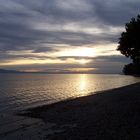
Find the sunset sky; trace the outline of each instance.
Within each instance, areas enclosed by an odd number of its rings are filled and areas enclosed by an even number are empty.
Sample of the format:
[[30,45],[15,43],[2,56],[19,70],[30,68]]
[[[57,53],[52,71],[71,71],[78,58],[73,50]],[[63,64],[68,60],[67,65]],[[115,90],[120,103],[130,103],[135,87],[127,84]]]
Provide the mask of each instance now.
[[116,50],[121,32],[124,31],[125,23],[129,21],[132,17],[136,17],[139,12],[140,14],[140,0],[0,0],[0,68],[8,69],[12,69],[26,71],[38,71],[61,72],[82,72],[84,71],[94,73],[120,73],[124,64],[131,62],[131,61],[123,56]]

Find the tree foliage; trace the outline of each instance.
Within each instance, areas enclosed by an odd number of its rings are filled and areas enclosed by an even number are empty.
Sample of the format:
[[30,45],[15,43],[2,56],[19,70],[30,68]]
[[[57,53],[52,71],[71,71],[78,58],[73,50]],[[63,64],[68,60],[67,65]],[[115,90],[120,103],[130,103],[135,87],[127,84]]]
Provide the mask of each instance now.
[[140,75],[140,65],[134,63],[130,63],[130,64],[125,65],[123,69],[123,73],[125,73],[127,75]]
[[140,15],[138,15],[137,18],[132,18],[130,22],[126,23],[125,28],[125,32],[122,32],[119,42],[119,45],[117,49],[118,50],[124,55],[127,57],[131,58],[133,62],[129,64],[124,66],[123,72],[126,74],[140,74]]
[[130,57],[133,61],[133,63],[140,63],[140,15],[138,15],[137,18],[132,18],[130,22],[128,23],[126,23],[125,27],[126,31],[122,33],[120,38],[119,45],[117,50],[118,50],[124,55],[127,57]]

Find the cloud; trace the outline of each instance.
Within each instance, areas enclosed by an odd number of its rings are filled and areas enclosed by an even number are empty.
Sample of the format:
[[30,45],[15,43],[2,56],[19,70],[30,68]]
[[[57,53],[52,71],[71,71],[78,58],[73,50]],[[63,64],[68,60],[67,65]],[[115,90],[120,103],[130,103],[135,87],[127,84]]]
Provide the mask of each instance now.
[[[59,63],[41,64],[34,64],[26,65],[28,64],[20,65],[10,65],[5,67],[11,69],[12,69],[27,70],[34,70],[50,72],[62,72],[60,73],[67,72],[77,72],[77,70],[81,70],[81,73],[83,68],[85,73],[85,70],[88,73],[121,73],[122,67],[130,61],[130,60],[124,58],[121,56],[117,55],[113,56],[115,55],[111,56],[106,57],[106,56],[92,58],[86,57],[64,57],[58,59],[65,60],[70,58],[78,60],[81,59],[90,59],[91,61],[85,65],[82,65],[78,63],[73,64],[63,63],[57,64]],[[53,59],[57,59],[59,58],[51,58]],[[49,59],[51,59],[50,57]]]
[[[102,44],[103,48],[105,46],[103,44],[108,44],[117,43],[120,34],[124,29],[124,23],[130,20],[131,17],[135,17],[140,11],[140,0],[123,0],[125,1],[117,0],[107,0],[109,1],[101,0],[50,0],[23,0],[25,1],[17,0],[1,0],[0,7],[0,63],[6,63],[7,61],[11,61],[18,58],[43,59],[51,58],[47,55],[56,52],[60,51],[65,48],[71,47],[72,48],[87,46],[93,47]],[[107,61],[118,61],[125,62],[124,58],[116,57],[111,56],[109,57],[98,56],[98,58],[92,58],[95,60],[104,59]],[[31,51],[33,54],[19,54],[23,51]],[[37,56],[39,53],[46,53],[47,56]],[[59,59],[68,59],[61,56],[55,56]],[[8,52],[14,51],[18,53],[16,55]],[[78,57],[73,59],[79,59]]]
[[118,0],[107,0],[109,1],[104,0],[100,0],[96,1],[90,0],[91,4],[96,5],[94,6],[96,9],[96,16],[102,23],[107,24],[114,26],[121,26],[130,20],[130,18],[135,17],[140,11],[140,1],[136,0],[130,1],[132,0],[122,0],[124,1]]
[[[128,1],[121,2],[116,0],[114,1],[109,0],[107,3],[102,0],[95,1],[91,0],[84,1],[82,0],[71,1],[67,0],[50,0],[46,1],[42,0],[38,1],[36,0],[32,1],[23,0],[25,1],[13,0],[8,0],[6,1],[2,0],[0,6],[0,13],[1,17],[0,24],[0,38],[1,44],[0,46],[1,50],[29,49],[37,43],[35,42],[57,43],[80,44],[84,43],[86,44],[92,42],[96,43],[105,41],[116,41],[118,34],[116,35],[108,33],[108,29],[106,29],[105,24],[111,24],[112,26],[116,25],[120,26],[128,19],[128,15],[131,17],[137,14],[140,3],[139,1],[132,2]],[[63,26],[67,23],[73,23],[78,24],[83,23],[83,28],[89,26],[92,28],[94,25],[97,28],[102,28],[105,33],[89,35],[81,32],[71,32],[63,31]],[[39,23],[42,24],[43,22],[46,26],[52,24],[52,28],[58,25],[62,25],[62,30],[58,32],[59,31],[52,31],[48,30],[44,31],[37,30],[32,27],[37,27]],[[122,7],[122,3],[126,5]],[[40,45],[36,47],[41,47]]]

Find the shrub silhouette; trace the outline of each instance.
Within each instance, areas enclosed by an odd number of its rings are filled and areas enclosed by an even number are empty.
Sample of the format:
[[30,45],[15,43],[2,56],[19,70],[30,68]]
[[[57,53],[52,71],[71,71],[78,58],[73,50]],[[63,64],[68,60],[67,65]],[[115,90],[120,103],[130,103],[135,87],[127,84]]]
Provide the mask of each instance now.
[[118,50],[124,55],[127,57],[131,58],[133,63],[131,63],[125,66],[123,70],[124,73],[127,74],[140,74],[140,15],[138,15],[137,18],[132,18],[130,22],[126,23],[125,28],[125,32],[122,32],[119,42],[119,45],[117,49]]

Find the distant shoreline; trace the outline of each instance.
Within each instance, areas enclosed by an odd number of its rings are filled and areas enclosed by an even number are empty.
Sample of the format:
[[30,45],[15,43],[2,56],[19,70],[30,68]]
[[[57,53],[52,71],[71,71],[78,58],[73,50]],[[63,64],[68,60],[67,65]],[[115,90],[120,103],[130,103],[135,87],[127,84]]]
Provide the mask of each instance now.
[[[123,75],[125,74],[117,73],[85,73],[79,72],[75,73],[77,72],[71,73],[57,73],[49,72],[51,73],[45,72],[0,72],[0,74],[101,74],[114,75],[112,74],[117,75]],[[134,76],[132,75],[126,75],[129,76]]]
[[120,72],[121,73],[100,73],[96,72],[98,73],[88,72],[48,72],[42,71],[32,72],[24,71],[12,70],[0,69],[0,74],[109,74],[107,75],[113,74],[124,75],[129,76],[133,76],[140,77],[140,75],[135,75],[137,74],[131,75],[124,74]]
[[140,83],[138,83],[127,86],[106,91],[99,92],[98,94],[91,95],[84,97],[80,97],[76,99],[69,100],[56,103],[50,105],[46,105],[26,110],[25,112],[18,114],[21,115],[42,119],[46,123],[55,123],[58,130],[64,127],[64,131],[59,133],[48,136],[51,139],[57,139],[61,138],[61,140],[66,139],[70,140],[75,139],[85,140],[86,139],[90,140],[94,139],[98,140],[105,139],[113,139],[117,140],[132,139],[140,139],[140,133],[139,135],[140,129]]
[[96,73],[95,71],[95,73],[88,71],[87,72],[85,71],[81,72],[83,71],[79,72],[75,72],[77,71],[72,72],[68,71],[70,72],[54,72],[48,71],[50,72],[44,71],[37,71],[33,72],[29,71],[12,70],[0,69],[0,74],[119,74],[123,75],[123,73],[114,73],[116,72],[112,73],[114,72],[110,73],[102,73],[98,72]]

